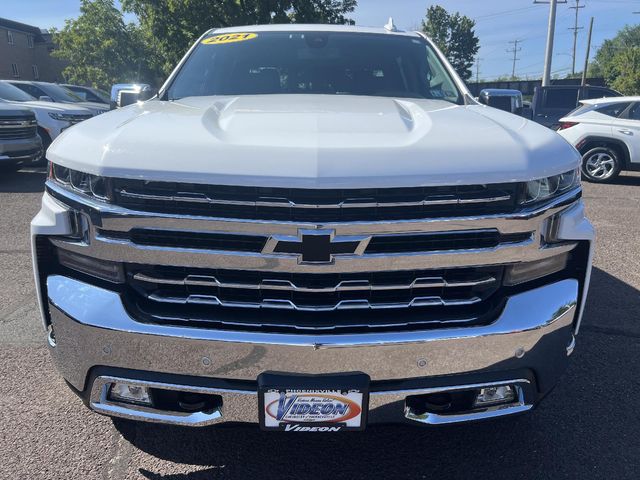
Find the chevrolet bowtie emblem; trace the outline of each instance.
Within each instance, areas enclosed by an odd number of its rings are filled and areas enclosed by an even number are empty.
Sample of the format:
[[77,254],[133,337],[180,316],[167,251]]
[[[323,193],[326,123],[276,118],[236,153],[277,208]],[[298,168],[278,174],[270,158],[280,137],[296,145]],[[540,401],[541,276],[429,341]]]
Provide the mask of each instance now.
[[363,255],[371,237],[367,236],[335,236],[335,230],[298,230],[298,236],[275,235],[270,237],[262,251],[263,254],[277,254],[298,255],[298,263],[333,263],[335,255]]

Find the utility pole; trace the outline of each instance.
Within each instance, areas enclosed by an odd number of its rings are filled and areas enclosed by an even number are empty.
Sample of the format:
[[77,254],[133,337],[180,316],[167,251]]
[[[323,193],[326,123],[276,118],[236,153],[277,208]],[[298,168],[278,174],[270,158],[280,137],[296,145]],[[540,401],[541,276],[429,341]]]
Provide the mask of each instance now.
[[478,56],[480,55],[476,55],[475,61],[476,71],[476,85],[480,84],[479,83],[479,76],[480,66],[480,62],[482,59]]
[[594,17],[591,17],[588,33],[587,47],[586,52],[584,66],[581,83],[582,86],[586,85],[587,74],[590,52],[592,36]]
[[586,7],[584,5],[580,5],[580,0],[575,0],[575,6],[568,7],[575,10],[575,16],[574,27],[570,27],[569,30],[573,30],[573,52],[572,59],[573,57],[572,66],[572,75],[575,75],[576,55],[577,37],[579,29],[580,31],[584,27],[578,27],[579,10]]
[[507,53],[513,53],[513,57],[512,74],[511,78],[515,78],[515,73],[516,61],[520,59],[518,58],[517,57],[517,53],[522,49],[518,47],[518,43],[522,41],[517,39],[508,43],[513,44],[512,48],[507,50]]
[[[551,70],[551,66],[553,54],[553,48],[555,28],[557,4],[558,4],[558,0],[550,0],[547,2],[535,0],[533,4],[544,3],[549,3],[550,7],[549,15],[547,39],[545,54],[545,61],[542,82],[542,86],[547,86],[550,84]],[[565,1],[559,3],[567,3]]]

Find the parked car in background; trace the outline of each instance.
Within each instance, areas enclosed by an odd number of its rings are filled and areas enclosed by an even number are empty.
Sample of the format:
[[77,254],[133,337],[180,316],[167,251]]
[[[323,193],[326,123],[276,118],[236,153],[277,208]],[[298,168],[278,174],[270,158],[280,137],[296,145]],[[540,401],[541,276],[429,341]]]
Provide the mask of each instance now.
[[57,84],[44,82],[30,81],[7,80],[13,85],[22,90],[26,93],[40,100],[62,103],[74,104],[88,109],[94,116],[105,112],[109,110],[104,104],[84,101],[69,90]]
[[604,87],[595,86],[563,85],[554,85],[535,88],[530,110],[525,109],[525,116],[537,122],[554,130],[558,128],[560,119],[578,106],[580,100],[587,99],[610,97],[620,97],[622,94],[614,90]]
[[480,93],[478,99],[479,102],[492,107],[518,115],[522,115],[523,105],[523,98],[522,94],[519,90],[509,89],[483,89]]
[[110,101],[109,93],[103,91],[95,88],[84,86],[73,85],[69,84],[61,84],[61,86],[69,90],[79,97],[84,101],[109,105]]
[[577,148],[583,156],[582,163],[582,175],[587,180],[600,183],[612,181],[624,170],[640,171],[640,96],[581,100],[581,106],[560,120],[559,133]]
[[40,138],[37,134],[37,125],[34,112],[26,108],[2,103],[0,106],[0,168],[9,169],[13,169],[21,165],[30,164],[40,157],[42,149],[42,144]]
[[94,115],[86,108],[72,104],[56,103],[45,101],[40,101],[4,80],[0,80],[0,101],[20,105],[28,108],[34,112],[38,126],[37,132],[41,139],[43,147],[41,155],[36,161],[39,164],[43,162],[45,158],[46,150],[53,140],[63,131],[73,125],[90,118]]

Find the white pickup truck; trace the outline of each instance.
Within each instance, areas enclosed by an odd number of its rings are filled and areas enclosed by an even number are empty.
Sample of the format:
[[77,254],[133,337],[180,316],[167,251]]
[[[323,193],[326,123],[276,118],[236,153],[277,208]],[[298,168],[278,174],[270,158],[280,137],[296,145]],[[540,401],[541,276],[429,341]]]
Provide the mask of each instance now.
[[556,133],[523,118],[478,104],[437,48],[422,33],[398,31],[391,25],[381,29],[322,25],[280,25],[210,30],[196,42],[154,98],[90,119],[63,133],[49,148],[50,168],[41,210],[32,223],[33,261],[43,323],[52,355],[67,382],[95,412],[127,419],[196,426],[233,421],[256,422],[265,430],[320,431],[360,430],[372,422],[395,421],[433,425],[479,420],[529,411],[558,381],[575,346],[589,282],[594,231],[584,215],[579,174],[580,154]]

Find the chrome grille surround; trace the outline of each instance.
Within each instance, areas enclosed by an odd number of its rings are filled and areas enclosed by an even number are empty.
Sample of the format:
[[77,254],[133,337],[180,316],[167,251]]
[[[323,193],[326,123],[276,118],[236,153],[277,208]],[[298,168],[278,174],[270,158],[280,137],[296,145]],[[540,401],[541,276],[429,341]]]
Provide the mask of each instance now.
[[[54,198],[77,212],[77,224],[83,226],[77,238],[50,238],[56,247],[99,259],[147,266],[178,267],[189,269],[220,269],[287,274],[356,274],[494,266],[541,259],[569,251],[575,247],[574,241],[548,244],[544,241],[552,217],[575,202],[581,196],[579,188],[565,194],[546,205],[510,214],[383,221],[330,222],[324,223],[222,218],[128,210],[118,206],[100,202],[76,193],[71,193],[48,181],[47,190]],[[327,229],[342,237],[369,237],[418,234],[428,232],[453,232],[496,229],[500,234],[527,234],[519,241],[500,244],[493,247],[435,251],[336,255],[331,263],[301,263],[296,255],[255,252],[135,244],[128,239],[102,235],[102,231],[126,233],[136,229],[213,233],[217,235],[251,235],[297,237],[302,231]],[[420,295],[420,288],[435,287],[442,289],[451,288],[448,282],[425,275],[387,289],[418,289],[415,298],[402,301],[374,302],[361,298],[326,304],[301,303],[285,298],[269,298],[258,301],[230,301],[213,293],[176,296],[151,294],[146,298],[157,307],[164,304],[208,306],[215,317],[216,309],[280,309],[296,311],[329,312],[351,309],[371,310],[398,309],[400,317],[405,309],[473,305],[482,303],[482,298],[469,295],[456,299],[446,299],[439,295]],[[347,292],[367,294],[386,288],[361,282],[339,282],[319,289],[277,279],[259,283],[222,281],[214,275],[201,276],[187,274],[181,279],[165,279],[152,276],[137,276],[136,280],[168,285],[197,285],[214,288],[325,294]],[[156,314],[159,323],[176,316]],[[404,319],[397,318],[398,325],[406,323]],[[453,287],[470,287],[465,283]]]

